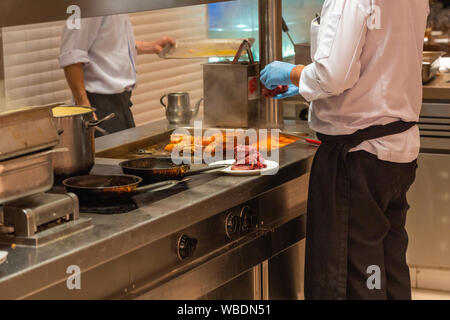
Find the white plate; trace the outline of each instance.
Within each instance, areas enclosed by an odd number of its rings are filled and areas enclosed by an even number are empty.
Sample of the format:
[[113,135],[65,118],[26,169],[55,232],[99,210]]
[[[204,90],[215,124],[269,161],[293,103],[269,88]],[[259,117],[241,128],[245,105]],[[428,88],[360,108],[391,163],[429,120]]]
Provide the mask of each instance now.
[[4,251],[0,251],[0,264],[4,263],[7,260],[8,252]]
[[240,176],[257,175],[275,175],[278,171],[279,165],[277,162],[269,160],[265,160],[267,167],[262,169],[248,170],[231,170],[231,166],[232,166],[236,160],[233,159],[229,160],[224,160],[211,163],[210,166],[215,165],[221,165],[226,164],[230,165],[230,166],[220,171],[227,174]]

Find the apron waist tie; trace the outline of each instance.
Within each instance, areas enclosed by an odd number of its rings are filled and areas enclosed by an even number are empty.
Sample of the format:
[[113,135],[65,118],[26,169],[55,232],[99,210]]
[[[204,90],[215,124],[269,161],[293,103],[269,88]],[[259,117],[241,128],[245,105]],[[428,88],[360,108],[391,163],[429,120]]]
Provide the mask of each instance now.
[[353,145],[356,143],[358,144],[352,147],[352,148],[365,141],[379,138],[404,132],[408,130],[417,124],[417,122],[411,122],[398,121],[383,125],[377,125],[373,126],[363,129],[361,129],[352,134],[346,135],[328,135],[317,133],[317,135],[322,142],[327,142],[345,144],[349,144]]

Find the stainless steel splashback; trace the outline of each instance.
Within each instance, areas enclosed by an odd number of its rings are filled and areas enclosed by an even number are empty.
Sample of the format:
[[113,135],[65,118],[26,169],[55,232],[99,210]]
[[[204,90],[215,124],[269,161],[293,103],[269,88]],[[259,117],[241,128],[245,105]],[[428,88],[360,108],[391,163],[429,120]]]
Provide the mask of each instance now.
[[56,1],[52,0],[2,0],[0,3],[0,27],[29,24],[34,23],[54,21],[66,19],[69,15],[67,12],[67,8],[72,5],[76,5],[80,7],[81,11],[81,17],[88,17],[109,15],[123,13],[127,13],[170,8],[219,2],[230,0],[153,0],[149,1],[135,0],[129,0],[125,1],[121,0],[60,0]]

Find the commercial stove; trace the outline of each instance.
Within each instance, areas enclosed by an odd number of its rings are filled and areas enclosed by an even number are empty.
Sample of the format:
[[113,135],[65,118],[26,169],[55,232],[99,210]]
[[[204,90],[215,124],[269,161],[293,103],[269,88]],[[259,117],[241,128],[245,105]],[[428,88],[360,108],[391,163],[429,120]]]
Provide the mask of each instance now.
[[[32,247],[18,247],[14,250],[0,244],[0,250],[8,250],[8,263],[0,265],[0,298],[67,299],[251,299],[302,298],[302,269],[305,231],[308,173],[316,148],[299,141],[280,149],[280,170],[276,176],[227,176],[216,172],[192,176],[188,182],[161,192],[140,194],[132,197],[135,206],[131,211],[119,213],[110,207],[100,214],[92,208],[80,208],[80,217],[92,220],[93,227],[49,243],[36,249]],[[166,122],[160,122],[97,139],[97,149],[103,158],[97,158],[93,173],[115,174],[121,171],[111,154],[140,145],[144,140],[167,134]],[[70,268],[80,268],[81,291],[67,285],[72,275]],[[304,131],[304,127],[294,123],[294,131]]]

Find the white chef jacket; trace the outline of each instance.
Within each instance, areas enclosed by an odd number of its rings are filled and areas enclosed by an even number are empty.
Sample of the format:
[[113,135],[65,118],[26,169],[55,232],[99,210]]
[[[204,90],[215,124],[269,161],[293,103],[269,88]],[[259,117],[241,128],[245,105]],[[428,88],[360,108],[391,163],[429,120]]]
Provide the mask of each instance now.
[[[351,134],[360,129],[375,125],[382,125],[400,120],[407,121],[418,121],[422,100],[421,70],[424,34],[429,8],[428,0],[325,0],[320,19],[320,26],[316,18],[311,25],[311,49],[313,62],[303,70],[299,85],[299,92],[306,100],[311,101],[309,120],[310,127],[317,132],[329,135]],[[415,126],[406,132],[364,142],[350,151],[364,150],[376,155],[379,159],[394,162],[405,163],[410,162],[417,158],[420,147],[419,129]]]
[[135,86],[136,82],[135,60],[137,55],[134,36],[131,23],[127,14],[116,15],[100,17],[86,18],[81,19],[81,25],[80,29],[69,29],[65,26],[61,40],[61,46],[59,59],[59,63],[62,68],[77,63],[84,63],[84,78],[86,91],[101,94],[113,94],[131,90]]

